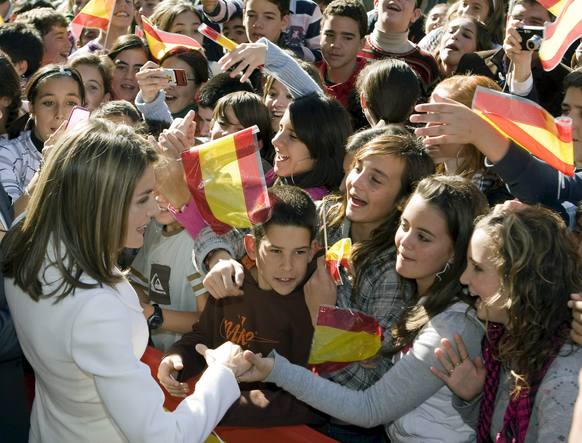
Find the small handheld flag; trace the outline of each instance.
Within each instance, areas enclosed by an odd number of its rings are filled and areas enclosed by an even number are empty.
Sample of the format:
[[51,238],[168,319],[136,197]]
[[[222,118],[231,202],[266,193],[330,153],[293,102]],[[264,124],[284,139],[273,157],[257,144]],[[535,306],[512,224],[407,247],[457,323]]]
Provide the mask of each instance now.
[[206,37],[220,45],[228,51],[234,50],[238,45],[237,43],[231,40],[222,34],[216,31],[203,23],[199,26],[198,31]]
[[556,20],[552,23],[545,23],[544,37],[539,50],[539,57],[544,70],[549,71],[553,70],[560,62],[568,49],[582,34],[582,0],[563,0],[563,6]]
[[562,117],[556,121],[547,111],[536,103],[520,97],[491,90],[480,86],[476,90],[473,100],[472,108],[482,118],[488,122],[498,131],[537,157],[563,173],[572,176],[574,172],[574,161],[571,119]]
[[185,35],[162,31],[156,28],[149,20],[149,19],[142,15],[143,31],[151,53],[156,60],[161,60],[166,53],[177,47],[184,47],[190,49],[201,50],[202,46],[197,41],[190,37]]
[[253,126],[191,149],[182,153],[182,160],[190,191],[203,218],[215,232],[222,234],[233,228],[247,228],[266,221],[270,215],[270,204],[256,137],[257,127]]
[[94,28],[107,31],[114,11],[116,0],[90,0],[73,19],[70,24],[71,26],[71,31],[77,41],[80,38],[83,28]]
[[350,238],[344,238],[335,243],[329,250],[326,250],[325,259],[326,268],[336,285],[342,285],[343,283],[339,269],[340,266],[347,270],[351,270],[351,261],[352,243]]
[[318,372],[325,372],[339,369],[352,362],[366,360],[377,354],[381,347],[382,339],[382,332],[378,321],[372,317],[359,311],[332,306],[320,305],[312,343],[308,364],[313,365]]

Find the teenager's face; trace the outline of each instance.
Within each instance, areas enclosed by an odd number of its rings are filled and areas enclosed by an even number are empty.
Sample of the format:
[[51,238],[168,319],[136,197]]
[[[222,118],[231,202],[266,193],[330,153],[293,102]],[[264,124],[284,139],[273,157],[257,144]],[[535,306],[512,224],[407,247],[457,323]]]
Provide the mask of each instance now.
[[65,64],[71,50],[71,43],[68,38],[67,30],[65,27],[53,26],[49,32],[43,36],[43,54],[42,65],[54,63],[57,64]]
[[306,277],[307,267],[313,256],[313,247],[310,237],[310,233],[307,228],[294,226],[285,226],[272,224],[267,227],[264,235],[257,246],[254,239],[246,238],[246,242],[252,241],[256,246],[247,249],[250,258],[254,258],[256,262],[259,287],[265,290],[272,290],[281,295],[289,295]]
[[311,171],[315,165],[315,161],[312,157],[306,144],[301,141],[297,136],[291,122],[288,109],[284,114],[280,122],[278,131],[272,141],[276,154],[274,164],[274,171],[278,177],[292,177],[299,174]]
[[287,87],[277,80],[274,80],[269,89],[265,100],[265,104],[269,111],[271,118],[271,124],[273,131],[278,132],[280,121],[292,100],[293,98]]
[[114,69],[112,79],[111,89],[113,98],[117,100],[126,100],[133,103],[136,96],[139,90],[139,86],[135,76],[140,69],[147,61],[146,53],[141,48],[134,48],[120,52],[114,62]]
[[425,34],[427,34],[431,31],[438,28],[445,22],[447,10],[448,8],[446,4],[436,4],[430,11],[426,18],[425,25]]
[[570,87],[566,91],[562,104],[562,115],[570,117],[572,120],[572,130],[574,150],[574,159],[577,167],[582,167],[582,88]]
[[160,0],[143,0],[140,7],[139,11],[138,11],[140,15],[144,15],[148,18],[152,15],[153,11],[157,5],[162,1]]
[[363,40],[360,34],[358,23],[352,18],[341,16],[331,16],[323,20],[321,32],[321,48],[322,54],[328,66],[333,69],[339,69],[354,63],[358,52],[362,46]]
[[191,11],[186,11],[176,16],[169,30],[169,32],[180,34],[188,36],[192,38],[202,45],[203,35],[198,32],[198,29],[201,23],[201,20],[198,15]]
[[537,26],[543,26],[546,21],[550,21],[550,15],[547,9],[537,2],[533,2],[532,4],[526,3],[520,3],[515,5],[512,10],[510,15],[507,18],[507,27],[517,27],[518,25]]
[[196,136],[201,137],[209,137],[212,124],[213,113],[213,109],[208,107],[199,106],[197,111],[195,115],[196,127]]
[[415,0],[379,0],[376,7],[378,12],[378,21],[379,29],[385,32],[406,32],[410,27],[421,15],[420,9],[416,8],[415,4]]
[[92,111],[99,107],[101,103],[107,102],[109,99],[109,93],[105,93],[105,86],[99,70],[96,66],[81,64],[75,67],[81,76],[85,90],[85,107],[91,111]]
[[181,69],[185,71],[187,80],[187,84],[183,86],[174,85],[166,88],[166,102],[171,113],[173,114],[181,111],[186,107],[194,104],[196,95],[199,88],[195,81],[194,73],[190,65],[176,56],[172,56],[163,61],[162,68],[175,69]]
[[210,139],[215,140],[217,139],[244,129],[243,125],[241,124],[233,110],[230,106],[226,106],[224,114],[224,117],[219,116],[217,119],[212,122],[212,126],[210,132]]
[[223,23],[222,33],[228,38],[234,41],[239,44],[248,42],[248,40],[243,22],[242,17],[237,17]]
[[488,18],[490,13],[489,4],[488,0],[463,0],[460,5],[457,12],[460,17],[464,15],[473,17],[485,23]]
[[143,240],[146,228],[150,221],[158,212],[158,205],[153,195],[154,191],[155,181],[154,170],[152,166],[148,166],[144,173],[137,183],[133,193],[128,214],[127,227],[125,238],[125,247],[130,248],[140,248],[143,244]]
[[34,118],[34,130],[37,137],[44,142],[54,132],[58,129],[65,120],[67,120],[73,107],[82,105],[82,101],[78,83],[70,77],[56,77],[41,81],[35,100],[31,105],[31,112]]
[[440,58],[445,65],[450,68],[451,72],[457,67],[461,58],[464,54],[475,52],[477,49],[477,27],[473,22],[464,18],[457,18],[447,24],[446,29],[441,41],[441,46],[439,52]]
[[282,31],[286,29],[288,24],[288,15],[282,16],[278,6],[266,0],[247,0],[244,7],[243,21],[249,42],[256,42],[260,37],[265,37],[273,43],[277,43]]
[[420,291],[425,290],[433,283],[437,272],[442,271],[445,267],[446,263],[452,259],[454,249],[452,240],[448,231],[447,223],[442,212],[416,193],[409,201],[402,214],[400,225],[395,236],[395,242],[397,250],[396,271],[403,277],[416,280]]
[[132,24],[134,17],[134,12],[135,12],[133,0],[117,0],[116,2],[111,24],[112,27],[122,29],[127,29]]
[[476,297],[475,308],[480,319],[506,324],[508,320],[508,313],[505,305],[507,301],[506,297],[500,294],[501,286],[499,275],[493,262],[493,257],[489,238],[485,231],[478,229],[473,234],[468,249],[468,260],[467,267],[461,276],[460,281],[462,284],[467,286],[471,296]]
[[405,161],[392,155],[373,155],[357,161],[346,178],[346,188],[347,198],[346,217],[353,223],[359,223],[368,225],[373,229],[383,223],[388,215],[394,210],[397,203],[396,199],[401,189],[401,177],[404,172]]
[[[458,144],[452,144],[448,144],[432,145],[427,147],[427,151],[429,155],[433,160],[435,164],[439,163],[456,158],[460,160],[460,154],[462,149],[464,145]],[[441,87],[436,87],[432,94],[436,94],[442,97],[450,98],[448,89]],[[434,103],[434,99],[431,94],[430,103]],[[427,126],[431,126],[430,122]]]

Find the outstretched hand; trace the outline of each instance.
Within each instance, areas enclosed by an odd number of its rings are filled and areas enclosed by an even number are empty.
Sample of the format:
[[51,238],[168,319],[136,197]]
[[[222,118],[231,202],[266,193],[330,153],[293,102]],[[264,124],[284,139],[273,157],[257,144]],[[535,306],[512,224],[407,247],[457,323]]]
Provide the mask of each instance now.
[[274,364],[274,359],[269,357],[263,358],[260,353],[256,354],[251,351],[247,350],[244,353],[244,357],[251,365],[251,367],[237,379],[242,382],[250,382],[263,381],[272,371]]
[[494,163],[502,159],[508,148],[508,140],[477,114],[466,106],[448,98],[433,93],[432,97],[435,102],[415,105],[416,114],[411,115],[410,119],[411,123],[424,123],[426,126],[415,129],[415,134],[423,139],[424,146],[451,144],[472,144]]
[[215,364],[220,364],[232,370],[235,377],[238,381],[242,375],[251,369],[252,363],[243,356],[243,351],[241,347],[231,342],[226,342],[215,349],[210,349],[206,346],[202,344],[196,344],[196,351],[204,357],[208,366]]
[[442,348],[436,348],[434,352],[442,367],[442,369],[434,367],[430,368],[431,372],[442,381],[460,398],[466,401],[471,401],[482,392],[486,374],[486,370],[483,364],[481,357],[477,355],[473,360],[469,356],[465,345],[462,339],[459,335],[455,335],[456,348],[455,350],[449,340],[444,337],[441,341]]
[[230,72],[230,76],[234,77],[242,73],[243,74],[240,80],[242,83],[247,81],[254,70],[265,64],[267,50],[267,46],[262,43],[242,43],[221,58],[218,63],[223,71],[227,71],[234,66],[233,70]]

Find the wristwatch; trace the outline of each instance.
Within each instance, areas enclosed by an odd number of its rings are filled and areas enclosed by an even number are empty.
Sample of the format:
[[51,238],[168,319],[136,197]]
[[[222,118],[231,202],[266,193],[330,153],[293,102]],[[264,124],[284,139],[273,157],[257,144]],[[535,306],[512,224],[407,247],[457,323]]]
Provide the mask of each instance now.
[[159,328],[163,323],[164,319],[163,318],[163,314],[162,310],[158,304],[151,304],[154,309],[154,310],[153,314],[147,319],[148,326],[150,330],[154,330]]

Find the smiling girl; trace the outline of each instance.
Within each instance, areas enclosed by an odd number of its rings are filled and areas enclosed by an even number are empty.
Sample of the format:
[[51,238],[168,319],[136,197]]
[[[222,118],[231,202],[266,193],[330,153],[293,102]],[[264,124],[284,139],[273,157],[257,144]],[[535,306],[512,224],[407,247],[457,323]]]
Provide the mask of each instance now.
[[42,151],[44,143],[68,118],[73,107],[83,105],[85,96],[83,82],[78,72],[73,69],[56,65],[47,65],[35,73],[28,83],[25,93],[26,97],[30,104],[30,117],[31,129],[22,132],[18,137],[11,140],[0,140],[0,180],[5,190],[14,201],[25,191],[27,185],[33,176],[40,167],[42,159]]
[[455,333],[461,334],[467,340],[470,356],[478,353],[483,331],[473,312],[468,312],[468,297],[464,295],[458,279],[466,264],[465,250],[471,235],[474,217],[487,210],[485,199],[473,185],[461,178],[436,176],[423,179],[404,208],[395,237],[396,252],[396,270],[403,277],[414,281],[416,289],[415,303],[406,310],[392,329],[394,366],[369,388],[364,390],[353,390],[324,379],[300,367],[291,364],[274,351],[268,359],[246,354],[255,366],[255,371],[250,371],[240,379],[247,381],[258,379],[275,383],[310,405],[339,419],[361,426],[370,427],[383,424],[392,442],[432,441],[461,442],[473,441],[475,433],[452,407],[453,394],[440,379],[431,380],[429,369],[437,360],[432,351],[440,345],[441,337],[452,338]]
[[571,314],[567,304],[571,293],[581,291],[582,279],[577,263],[576,252],[563,222],[558,215],[544,208],[520,206],[516,207],[504,206],[478,221],[468,249],[468,265],[460,279],[475,299],[476,315],[487,324],[487,334],[483,341],[483,358],[469,358],[462,338],[455,337],[456,347],[447,339],[436,352],[441,363],[431,371],[457,395],[454,405],[469,423],[476,427],[479,442],[495,441],[530,442],[566,441],[578,390],[578,373],[582,364],[582,354],[569,338]]
[[112,99],[119,100],[126,100],[132,103],[137,95],[139,88],[136,78],[136,74],[149,59],[149,54],[148,49],[142,40],[134,34],[128,34],[122,36],[116,40],[108,56],[113,62],[114,66],[111,84],[111,89]]
[[100,105],[110,100],[111,95],[111,84],[113,65],[110,59],[106,55],[99,56],[92,54],[87,54],[75,58],[68,64],[73,68],[77,70],[82,77],[85,89],[86,97],[86,108],[94,112]]

